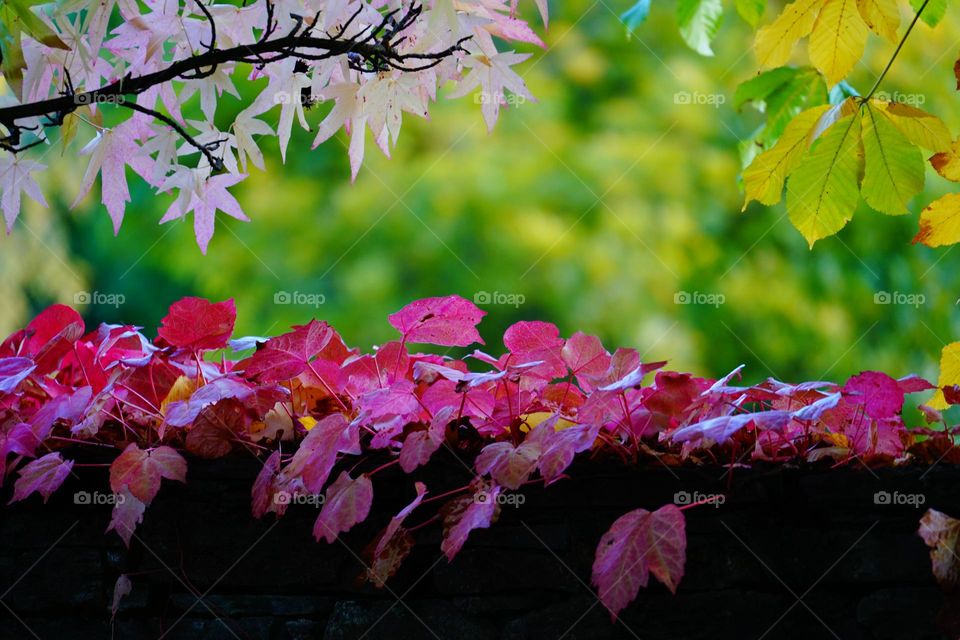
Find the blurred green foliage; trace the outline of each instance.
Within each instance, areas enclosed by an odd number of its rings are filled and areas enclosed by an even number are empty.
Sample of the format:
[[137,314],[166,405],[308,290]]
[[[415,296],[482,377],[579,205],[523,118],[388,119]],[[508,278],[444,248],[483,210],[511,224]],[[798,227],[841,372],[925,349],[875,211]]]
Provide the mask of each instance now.
[[[736,86],[756,73],[751,29],[729,10],[711,58],[700,57],[682,43],[671,11],[655,9],[631,39],[616,15],[628,8],[604,0],[555,2],[545,51],[538,52],[521,69],[539,102],[507,108],[492,135],[486,133],[478,105],[469,99],[437,103],[429,123],[407,117],[394,158],[383,158],[368,139],[368,158],[355,184],[351,184],[343,138],[310,152],[312,133],[296,132],[284,167],[275,148],[265,148],[270,166],[234,190],[252,223],[221,219],[206,258],[192,239],[192,221],[156,226],[171,199],[155,197],[132,177],[133,201],[117,238],[95,192],[75,211],[68,211],[86,160],[58,150],[47,155],[51,212],[31,204],[11,236],[0,239],[4,309],[0,310],[0,329],[8,333],[53,300],[71,303],[76,290],[123,294],[125,305],[80,307],[90,321],[136,322],[152,334],[170,302],[184,295],[237,299],[239,334],[270,335],[315,316],[331,321],[351,344],[368,346],[394,337],[385,316],[416,297],[457,293],[472,300],[479,291],[524,296],[523,305],[491,304],[481,330],[495,353],[502,330],[519,319],[553,320],[566,335],[576,330],[599,334],[608,347],[636,346],[648,360],[668,359],[677,368],[718,376],[744,361],[749,379],[841,378],[867,368],[935,376],[940,348],[960,336],[953,286],[960,253],[910,246],[919,207],[952,187],[932,172],[911,216],[889,217],[863,208],[845,230],[810,250],[779,207],[741,209],[739,146],[763,121],[749,106],[740,114],[731,107]],[[919,25],[885,81],[884,90],[909,94],[960,132],[952,68],[960,24],[949,17],[935,31]],[[894,47],[872,37],[866,58],[850,79],[862,92],[869,88]],[[276,304],[277,292],[324,295],[323,305]],[[923,304],[876,304],[876,294],[923,295]],[[703,296],[723,296],[723,304],[676,304],[679,291]],[[225,123],[242,105],[229,97],[220,106]],[[328,106],[310,115],[317,123]]]

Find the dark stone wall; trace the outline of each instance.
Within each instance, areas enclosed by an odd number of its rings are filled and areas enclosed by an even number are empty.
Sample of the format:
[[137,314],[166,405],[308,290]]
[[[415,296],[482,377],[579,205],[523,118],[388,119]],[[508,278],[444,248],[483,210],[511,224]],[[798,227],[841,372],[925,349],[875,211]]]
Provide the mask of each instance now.
[[[612,464],[580,464],[568,478],[545,490],[532,486],[525,489],[526,503],[518,509],[507,505],[493,529],[475,532],[453,564],[442,559],[438,526],[419,530],[417,547],[384,591],[356,582],[363,569],[357,557],[379,528],[413,496],[410,482],[386,473],[377,477],[372,518],[332,545],[314,542],[311,533],[316,507],[297,505],[279,522],[270,517],[258,522],[250,515],[249,490],[260,463],[244,455],[214,462],[191,460],[186,487],[166,480],[128,552],[114,533],[104,535],[111,507],[74,504],[75,491],[107,491],[106,468],[81,468],[45,506],[38,497],[0,509],[0,639],[144,638],[195,639],[427,639],[486,640],[767,638],[913,640],[960,637],[949,629],[957,608],[948,604],[932,578],[928,551],[915,532],[924,509],[930,506],[960,516],[960,471],[945,465],[927,469],[882,470],[736,469],[731,476],[719,468],[671,470],[661,466],[628,469]],[[681,493],[728,493],[726,504],[687,509],[688,551],[686,574],[675,596],[654,580],[614,624],[588,587],[593,554],[600,536],[618,516],[636,507],[657,508]],[[428,486],[450,486],[470,479],[459,463],[441,460],[424,473]],[[133,587],[112,624],[109,612],[113,586],[121,571],[132,575]],[[923,506],[875,504],[878,491],[923,496]]]

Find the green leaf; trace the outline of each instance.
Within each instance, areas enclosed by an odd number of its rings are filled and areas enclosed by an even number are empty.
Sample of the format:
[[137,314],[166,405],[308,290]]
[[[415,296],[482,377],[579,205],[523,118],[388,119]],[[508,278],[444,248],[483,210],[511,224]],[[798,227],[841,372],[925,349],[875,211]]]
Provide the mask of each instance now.
[[43,0],[4,0],[0,9],[0,19],[13,35],[20,30],[39,42],[47,46],[68,50],[70,49],[47,24],[31,10],[31,6],[44,3]]
[[775,68],[759,74],[753,78],[742,83],[736,88],[734,95],[734,107],[739,110],[748,102],[755,102],[760,103],[757,107],[762,109],[762,103],[772,92],[781,87],[796,76],[799,70],[795,67],[784,66]]
[[710,42],[717,33],[722,22],[723,10],[721,0],[678,0],[677,9],[677,18],[681,35],[687,44],[701,55],[712,56],[713,52],[710,46]]
[[750,26],[756,28],[763,16],[766,4],[766,0],[735,0],[735,4],[737,12]]
[[813,129],[830,106],[822,105],[803,112],[794,118],[786,127],[782,135],[775,145],[755,158],[744,172],[743,177],[745,196],[744,209],[752,199],[768,205],[776,204],[781,199],[784,182],[789,174],[797,167],[808,147]]
[[860,140],[860,119],[856,113],[840,118],[818,139],[790,177],[787,187],[787,212],[792,223],[806,238],[811,248],[816,241],[837,233],[852,217],[859,198],[858,179],[862,168],[863,160],[859,152]]
[[[929,0],[921,18],[929,27],[934,27],[942,20],[945,15],[947,6],[947,0]],[[910,0],[910,4],[914,11],[919,11],[925,0]]]
[[863,140],[865,164],[862,192],[864,200],[873,208],[886,214],[897,215],[908,213],[907,203],[923,188],[925,167],[922,153],[891,122],[868,103],[862,107]]
[[626,26],[628,35],[632,34],[638,26],[642,24],[647,19],[650,8],[651,0],[639,0],[629,9],[619,16]]

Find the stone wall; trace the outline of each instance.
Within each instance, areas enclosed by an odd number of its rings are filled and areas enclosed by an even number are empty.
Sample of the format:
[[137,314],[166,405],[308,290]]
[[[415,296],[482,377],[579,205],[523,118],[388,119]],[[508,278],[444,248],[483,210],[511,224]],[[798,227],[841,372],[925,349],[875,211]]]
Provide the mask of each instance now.
[[[629,470],[612,464],[582,464],[550,489],[528,487],[523,507],[506,506],[493,529],[475,532],[453,564],[441,558],[437,526],[418,531],[418,545],[385,591],[356,582],[363,569],[357,557],[379,528],[413,496],[409,480],[402,483],[378,476],[370,521],[331,545],[316,543],[310,535],[317,508],[298,504],[278,523],[271,517],[256,522],[250,515],[249,492],[259,462],[240,453],[236,458],[211,462],[190,460],[189,485],[165,482],[128,552],[114,533],[104,535],[110,506],[74,504],[74,492],[107,491],[105,468],[81,468],[45,506],[38,497],[0,509],[0,586],[0,639],[38,638],[301,639],[613,639],[821,638],[914,640],[959,637],[939,630],[951,613],[931,576],[928,551],[914,531],[926,506],[960,516],[960,472],[945,465],[931,469],[885,470],[736,469],[731,477],[719,468],[672,470],[660,466]],[[675,596],[653,581],[614,624],[588,586],[596,542],[616,517],[636,507],[657,508],[684,491],[689,495],[728,492],[726,504],[687,509],[688,551],[686,574]],[[458,463],[440,460],[425,473],[428,487],[468,480]],[[121,571],[132,575],[133,588],[112,625],[109,612],[114,582]],[[923,495],[924,506],[875,504],[878,492]]]

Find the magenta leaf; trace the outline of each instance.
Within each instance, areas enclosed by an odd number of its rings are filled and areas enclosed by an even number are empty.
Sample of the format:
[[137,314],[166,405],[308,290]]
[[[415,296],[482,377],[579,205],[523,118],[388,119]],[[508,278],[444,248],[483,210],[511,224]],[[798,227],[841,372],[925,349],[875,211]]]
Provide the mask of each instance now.
[[112,463],[110,469],[110,485],[115,494],[126,490],[145,505],[150,503],[159,489],[162,478],[186,482],[187,463],[178,452],[166,445],[142,451],[135,443],[131,443]]
[[19,471],[19,476],[14,487],[14,493],[9,502],[11,503],[22,500],[34,492],[40,493],[45,503],[50,495],[61,486],[73,467],[73,460],[64,460],[58,452],[52,452],[45,455],[24,465]]
[[313,534],[318,541],[323,538],[329,543],[333,543],[340,533],[347,531],[367,517],[372,503],[373,493],[372,481],[365,474],[353,480],[345,470],[327,490],[323,507],[314,525]]
[[440,509],[443,520],[443,538],[440,549],[451,562],[465,543],[472,530],[490,527],[497,519],[500,513],[499,496],[501,490],[499,486],[485,484],[481,478],[471,484],[471,491],[448,502]]
[[225,348],[233,331],[236,318],[236,308],[233,299],[215,303],[200,297],[188,297],[175,302],[161,322],[158,335],[171,345],[196,352]]
[[485,344],[475,327],[486,313],[461,296],[452,295],[445,297],[428,298],[414,301],[388,317],[389,323],[402,334],[405,342],[424,343],[447,346],[467,346],[473,343]]
[[847,394],[851,394],[856,400],[864,405],[864,409],[867,415],[876,420],[892,417],[900,414],[904,401],[904,391],[897,380],[883,373],[874,371],[865,371],[849,379],[843,389]]
[[293,331],[270,339],[264,344],[250,357],[238,363],[236,368],[243,371],[246,377],[263,382],[273,382],[291,379],[308,369],[312,360],[323,352],[328,346],[332,347],[341,342],[335,331],[325,322],[313,320],[309,324],[296,327]]
[[650,572],[674,593],[683,576],[686,553],[685,519],[679,508],[671,504],[652,512],[639,508],[618,518],[600,540],[596,552],[592,573],[592,583],[598,590],[599,598],[615,620],[621,610],[636,597],[641,587],[647,587]]

